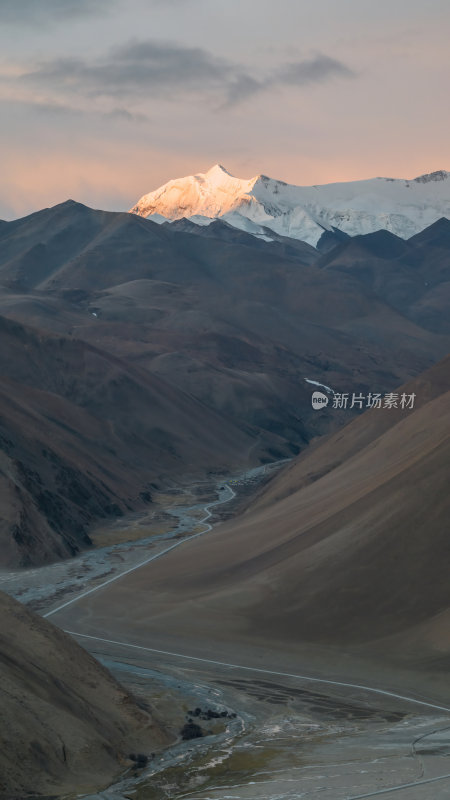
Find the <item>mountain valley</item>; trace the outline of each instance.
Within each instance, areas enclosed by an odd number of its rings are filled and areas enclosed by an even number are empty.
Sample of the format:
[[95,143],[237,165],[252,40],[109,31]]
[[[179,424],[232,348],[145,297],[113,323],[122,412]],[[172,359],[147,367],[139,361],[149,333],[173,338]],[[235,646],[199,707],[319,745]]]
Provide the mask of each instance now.
[[311,409],[311,381],[322,382],[337,392],[361,393],[387,391],[427,368],[450,350],[446,296],[450,285],[450,221],[443,219],[406,241],[386,231],[345,239],[324,253],[296,240],[265,242],[218,219],[207,228],[187,222],[159,225],[129,214],[95,211],[72,201],[0,227],[0,312],[3,316],[2,391],[4,459],[2,481],[7,502],[2,523],[2,558],[4,564],[33,564],[69,555],[89,544],[89,525],[97,518],[122,514],[151,501],[152,489],[171,481],[292,457],[316,437],[344,424],[358,409]]

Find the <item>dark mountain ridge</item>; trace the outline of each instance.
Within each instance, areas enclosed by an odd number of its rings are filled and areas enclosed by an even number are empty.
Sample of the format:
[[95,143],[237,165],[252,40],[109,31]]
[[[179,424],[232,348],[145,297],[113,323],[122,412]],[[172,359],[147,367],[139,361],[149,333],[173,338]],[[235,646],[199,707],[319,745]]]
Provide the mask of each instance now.
[[2,510],[0,553],[3,565],[39,563],[73,554],[81,547],[89,544],[88,526],[96,518],[120,515],[150,501],[152,486],[164,481],[204,475],[209,469],[222,470],[265,456],[253,431],[244,432],[193,398],[182,393],[153,375],[73,337],[58,336],[26,327],[17,322],[0,317],[1,352],[0,412]]
[[71,201],[0,226],[0,329],[3,345],[0,357],[3,450],[2,484],[4,495],[2,531],[3,563],[32,563],[70,554],[87,543],[89,524],[96,516],[123,513],[143,502],[154,483],[295,455],[312,439],[343,424],[355,411],[314,411],[311,405],[312,379],[341,392],[386,391],[419,373],[450,350],[450,269],[449,220],[442,220],[406,242],[385,231],[343,240],[325,254],[282,236],[268,243],[219,221],[201,228],[185,220],[162,226],[131,214],[97,211]]

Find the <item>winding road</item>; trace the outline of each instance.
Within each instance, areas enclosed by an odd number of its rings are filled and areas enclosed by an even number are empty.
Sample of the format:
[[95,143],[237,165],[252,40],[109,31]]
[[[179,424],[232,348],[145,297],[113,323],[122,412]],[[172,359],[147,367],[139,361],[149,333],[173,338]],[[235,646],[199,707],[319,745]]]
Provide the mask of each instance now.
[[110,584],[148,564],[162,557],[171,551],[191,540],[204,535],[212,530],[212,524],[205,522],[213,515],[209,509],[230,501],[237,495],[227,482],[223,484],[228,491],[229,496],[212,502],[204,506],[205,516],[199,520],[199,524],[205,524],[205,529],[189,536],[185,537],[174,544],[151,556],[124,571],[119,573],[90,589],[79,594],[62,604],[42,615],[45,619],[87,596],[92,594]]
[[443,706],[385,690],[364,685],[344,682],[304,675],[271,670],[244,665],[225,662],[152,648],[127,642],[108,639],[67,630],[65,632],[71,635],[120,646],[173,657],[185,660],[194,661],[216,666],[262,674],[299,680],[303,682],[309,682],[342,688],[348,688],[396,699],[410,703],[445,712],[450,714],[450,707]]
[[[393,698],[410,704],[450,714],[450,707],[438,704],[374,687],[355,683],[332,680],[307,675],[284,672],[203,658],[175,652],[162,650],[132,643],[94,636],[75,631],[65,630],[69,635],[86,640],[91,640],[155,654],[168,656],[187,661],[206,664],[223,668],[297,680],[304,682],[361,691],[383,697]],[[228,495],[204,506],[205,515],[198,522],[205,525],[204,530],[183,538],[160,552],[117,574],[96,586],[79,594],[43,615],[46,618],[50,617],[85,597],[94,593],[146,565],[162,557],[176,548],[211,531],[213,525],[207,521],[213,516],[211,509],[232,500],[237,495],[228,483],[223,483]],[[372,791],[368,793],[348,796],[345,800],[364,800],[408,789],[450,780],[450,774],[445,774]],[[448,729],[448,723],[442,728],[433,730],[419,738],[424,738],[434,733]],[[412,744],[413,750],[416,741]]]

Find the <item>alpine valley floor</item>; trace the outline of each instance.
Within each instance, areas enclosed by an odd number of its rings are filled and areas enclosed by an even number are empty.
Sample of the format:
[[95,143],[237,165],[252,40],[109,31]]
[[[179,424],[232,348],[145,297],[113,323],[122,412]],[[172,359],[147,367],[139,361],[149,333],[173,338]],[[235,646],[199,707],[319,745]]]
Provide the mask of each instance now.
[[[240,516],[172,548],[158,558],[47,611],[51,619],[107,664],[128,686],[161,703],[160,714],[180,726],[189,710],[210,708],[236,713],[218,729],[207,721],[200,744],[184,741],[154,759],[138,777],[131,776],[97,797],[108,799],[211,798],[319,798],[346,800],[380,796],[418,800],[444,800],[450,792],[450,697],[446,627],[448,592],[445,578],[447,499],[437,476],[444,476],[448,441],[448,358],[403,389],[417,393],[417,407],[409,416],[393,409],[369,411],[332,436],[320,442],[277,474]],[[184,713],[175,722],[173,708]]]

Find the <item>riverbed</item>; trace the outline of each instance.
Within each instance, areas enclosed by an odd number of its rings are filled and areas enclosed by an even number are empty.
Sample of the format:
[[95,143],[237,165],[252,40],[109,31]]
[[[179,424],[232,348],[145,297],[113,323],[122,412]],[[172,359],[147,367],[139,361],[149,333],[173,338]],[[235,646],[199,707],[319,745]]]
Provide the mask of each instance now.
[[[116,784],[84,800],[291,800],[299,798],[327,800],[357,800],[374,796],[405,800],[444,800],[450,796],[450,713],[429,708],[403,698],[359,691],[356,686],[332,686],[324,680],[313,683],[294,675],[261,674],[265,670],[238,666],[200,659],[86,636],[80,631],[74,636],[141,700],[152,707],[153,713],[172,735],[175,744],[158,754],[147,753],[148,763],[140,769],[131,761]],[[94,541],[106,543],[85,551],[73,559],[38,568],[1,573],[0,588],[57,622],[59,609],[73,606],[78,600],[193,538],[208,535],[214,523],[232,513],[281,462],[228,476],[215,476],[208,480],[167,489],[149,511],[131,515],[93,533]],[[180,732],[189,720],[201,726],[202,737],[183,742]]]
[[299,798],[320,798],[324,800],[348,800],[381,791],[388,799],[392,794],[388,787],[399,787],[393,796],[404,800],[443,800],[448,797],[449,781],[433,779],[450,771],[449,715],[429,713],[392,699],[374,697],[370,702],[359,693],[308,687],[292,679],[267,680],[217,667],[193,666],[177,663],[168,656],[133,654],[121,647],[96,643],[89,646],[90,651],[141,699],[150,699],[158,718],[175,734],[187,718],[187,712],[196,706],[237,715],[216,728],[209,721],[202,723],[205,737],[189,742],[180,741],[151,759],[142,771],[132,770],[113,786],[84,800],[233,800],[293,800]]
[[0,588],[34,610],[45,615],[58,605],[74,599],[84,592],[92,589],[157,555],[173,544],[183,542],[193,535],[207,533],[211,528],[211,522],[220,521],[225,507],[227,511],[253,491],[272,473],[283,466],[286,462],[280,461],[236,473],[231,476],[217,476],[172,487],[155,495],[156,501],[148,510],[131,514],[95,529],[92,534],[93,541],[108,541],[107,545],[88,548],[73,558],[42,566],[15,570],[4,570],[0,572]]

